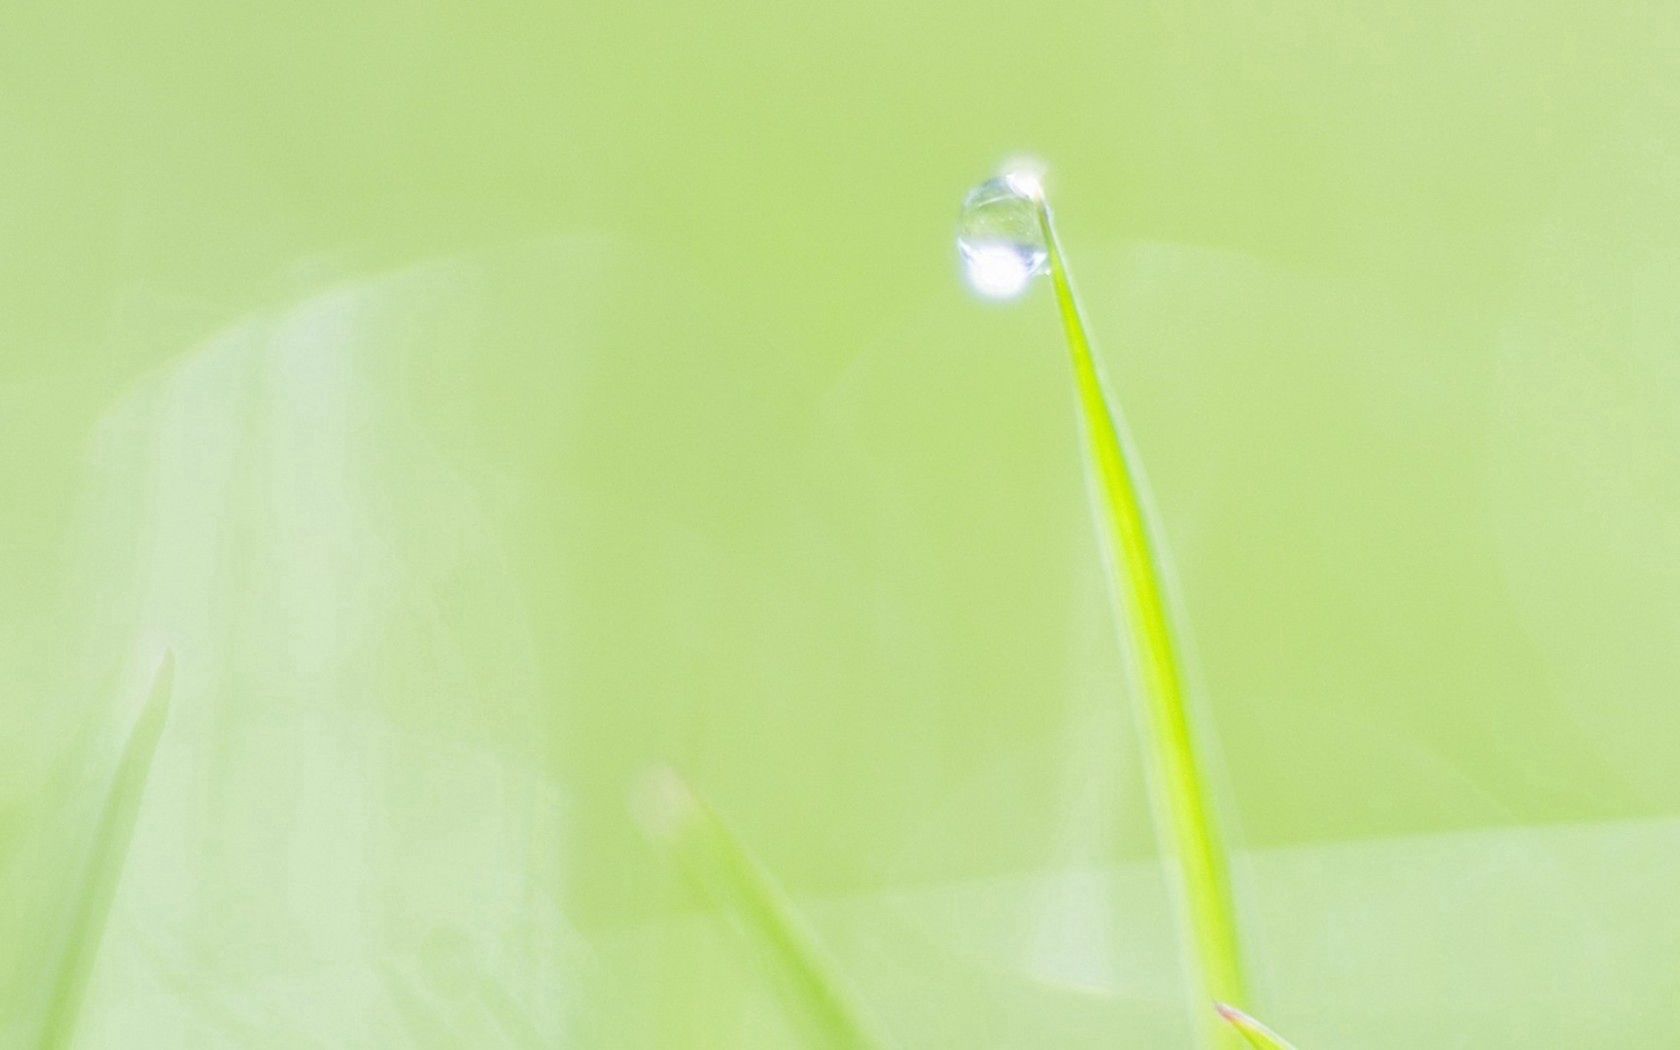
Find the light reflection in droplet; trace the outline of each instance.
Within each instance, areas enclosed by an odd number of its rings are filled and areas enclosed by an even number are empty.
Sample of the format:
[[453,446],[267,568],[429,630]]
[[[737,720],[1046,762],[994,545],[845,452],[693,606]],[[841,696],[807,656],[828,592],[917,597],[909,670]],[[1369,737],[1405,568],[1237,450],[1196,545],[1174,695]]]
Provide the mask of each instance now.
[[988,297],[1001,299],[1012,298],[1023,292],[1033,275],[1030,264],[1014,246],[994,244],[969,245],[965,243],[960,246],[968,280],[975,290]]

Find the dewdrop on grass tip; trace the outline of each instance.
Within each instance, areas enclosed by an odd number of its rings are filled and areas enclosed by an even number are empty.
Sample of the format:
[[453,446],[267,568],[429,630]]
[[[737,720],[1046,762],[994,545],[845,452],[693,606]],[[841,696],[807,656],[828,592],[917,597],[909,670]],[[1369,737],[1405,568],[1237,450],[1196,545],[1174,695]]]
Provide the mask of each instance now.
[[975,291],[986,298],[1002,300],[1015,298],[1025,291],[1036,276],[1047,271],[1048,252],[1038,214],[1043,195],[1041,177],[1034,168],[1022,166],[979,184],[964,199],[957,232],[957,245],[966,278]]

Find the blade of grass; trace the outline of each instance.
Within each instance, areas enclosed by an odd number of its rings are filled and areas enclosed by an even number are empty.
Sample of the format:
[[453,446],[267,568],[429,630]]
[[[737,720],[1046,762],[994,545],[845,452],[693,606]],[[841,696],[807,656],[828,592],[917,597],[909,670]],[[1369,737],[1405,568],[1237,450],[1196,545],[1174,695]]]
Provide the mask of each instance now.
[[62,1050],[71,1044],[89,980],[101,946],[111,906],[129,850],[135,822],[149,776],[152,760],[167,717],[174,672],[173,656],[166,651],[155,670],[146,699],[130,731],[118,761],[75,892],[74,911],[49,967],[49,990],[39,1046],[46,1050]]
[[1215,1008],[1217,1013],[1243,1037],[1249,1045],[1259,1050],[1294,1050],[1291,1044],[1252,1017],[1240,1010],[1225,1003],[1216,1003]]
[[[1103,382],[1046,199],[1041,192],[1032,194],[1046,245],[1054,292],[1071,356],[1094,491],[1099,508],[1099,530],[1126,633],[1123,642],[1130,652],[1143,688],[1150,778],[1162,848],[1176,863],[1178,891],[1189,929],[1199,1002],[1246,1000],[1230,880],[1195,742],[1158,564],[1123,425]],[[1216,1025],[1201,1023],[1204,1039],[1229,1043]]]
[[665,848],[682,871],[768,951],[771,967],[788,1001],[815,1045],[847,1050],[878,1050],[884,1045],[870,1032],[837,970],[799,916],[791,901],[765,868],[740,844],[712,808],[673,771],[665,768],[652,774],[643,786],[638,815],[648,835]]

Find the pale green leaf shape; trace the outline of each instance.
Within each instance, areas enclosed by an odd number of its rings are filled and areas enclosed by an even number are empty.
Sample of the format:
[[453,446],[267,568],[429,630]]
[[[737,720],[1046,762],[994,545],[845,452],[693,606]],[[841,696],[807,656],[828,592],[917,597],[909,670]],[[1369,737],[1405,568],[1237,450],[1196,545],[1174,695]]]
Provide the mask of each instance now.
[[124,744],[97,822],[94,838],[75,884],[75,909],[46,964],[48,997],[38,1045],[44,1050],[60,1050],[72,1044],[83,1001],[102,942],[115,893],[126,862],[136,820],[167,715],[174,676],[174,656],[166,650],[153,673],[148,693]]
[[1293,1046],[1276,1033],[1254,1018],[1237,1008],[1224,1003],[1218,1003],[1215,1008],[1217,1013],[1241,1035],[1249,1045],[1260,1050],[1294,1050]]
[[696,885],[766,950],[767,966],[811,1045],[843,1050],[877,1050],[887,1045],[873,1033],[835,966],[775,879],[739,842],[713,810],[675,771],[665,768],[654,771],[645,780],[635,801],[636,815],[651,839],[668,850],[671,858]]
[[[1163,852],[1176,861],[1177,884],[1191,941],[1193,965],[1202,995],[1219,1002],[1246,999],[1227,859],[1219,837],[1194,736],[1158,559],[1132,454],[1119,412],[1105,388],[1047,200],[1033,181],[1031,192],[1048,251],[1049,269],[1071,357],[1098,511],[1098,526],[1125,632],[1123,642],[1137,671],[1144,706],[1150,780]],[[1198,1026],[1205,1042],[1221,1046],[1229,1037],[1205,1021]]]

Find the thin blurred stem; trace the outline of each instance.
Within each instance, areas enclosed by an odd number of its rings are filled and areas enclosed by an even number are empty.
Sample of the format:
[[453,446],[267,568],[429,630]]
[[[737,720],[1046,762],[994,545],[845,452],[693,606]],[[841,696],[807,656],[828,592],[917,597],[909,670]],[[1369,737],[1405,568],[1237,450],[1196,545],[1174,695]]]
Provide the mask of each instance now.
[[776,880],[734,836],[708,804],[672,770],[658,770],[644,787],[641,820],[650,837],[665,847],[674,862],[766,951],[767,963],[812,1044],[837,1050],[883,1050],[884,1045],[865,1021],[845,981]]
[[[1123,642],[1133,657],[1143,688],[1152,793],[1163,851],[1175,861],[1179,895],[1191,937],[1199,1003],[1246,1001],[1230,880],[1194,738],[1157,560],[1122,424],[1104,386],[1047,201],[1038,196],[1038,213],[1048,250],[1050,274],[1071,357],[1099,516],[1098,524],[1124,626]],[[1205,1043],[1232,1045],[1229,1030],[1200,1020],[1208,1011],[1196,1010]]]
[[112,905],[128,855],[140,806],[149,778],[152,762],[167,718],[174,674],[174,657],[166,651],[154,671],[148,693],[121,752],[97,824],[89,855],[75,888],[75,911],[48,965],[50,988],[38,1046],[47,1050],[62,1050],[72,1045],[88,984],[103,940]]

